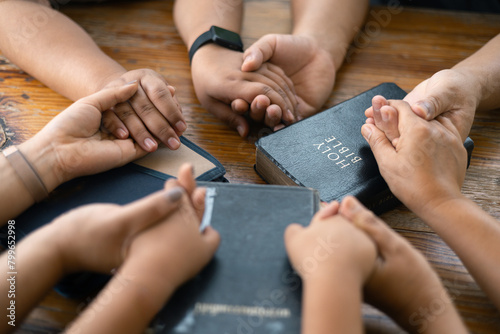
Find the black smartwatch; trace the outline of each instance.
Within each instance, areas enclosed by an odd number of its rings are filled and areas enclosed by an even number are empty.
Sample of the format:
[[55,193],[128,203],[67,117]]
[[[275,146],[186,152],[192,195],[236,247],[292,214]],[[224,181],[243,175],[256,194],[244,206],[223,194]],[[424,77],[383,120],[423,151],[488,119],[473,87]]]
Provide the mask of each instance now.
[[192,45],[189,51],[189,59],[191,63],[193,56],[199,48],[208,43],[214,43],[228,49],[236,51],[243,52],[243,44],[240,37],[237,33],[215,26],[211,26],[210,30],[204,33],[198,37]]

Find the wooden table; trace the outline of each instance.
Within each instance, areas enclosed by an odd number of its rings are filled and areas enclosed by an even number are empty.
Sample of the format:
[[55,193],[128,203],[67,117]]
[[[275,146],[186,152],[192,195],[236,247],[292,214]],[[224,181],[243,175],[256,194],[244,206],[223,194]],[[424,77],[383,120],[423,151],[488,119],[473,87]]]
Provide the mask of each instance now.
[[[136,1],[118,5],[112,4],[66,7],[62,11],[86,28],[104,51],[128,69],[151,68],[166,76],[167,80],[175,86],[189,126],[186,136],[214,155],[227,168],[227,178],[234,183],[264,183],[253,171],[255,143],[259,132],[255,129],[249,139],[243,139],[202,108],[196,98],[191,81],[187,51],[177,33],[172,20],[172,1]],[[404,8],[401,13],[392,14],[388,24],[383,28],[372,15],[368,16],[366,28],[353,44],[346,61],[338,74],[335,87],[325,107],[336,104],[382,82],[394,82],[407,91],[440,69],[448,68],[471,54],[487,41],[500,32],[500,16],[454,12],[419,10]],[[404,207],[400,206],[381,217],[424,253],[438,272],[472,333],[500,333],[500,315],[477,286],[457,257],[432,230]],[[19,69],[0,54],[0,123],[5,130],[0,132],[0,146],[23,142],[33,135],[70,102]],[[500,112],[485,112],[477,114],[470,136],[476,145],[463,189],[464,193],[496,218],[500,220],[500,135]],[[258,1],[246,1],[246,14],[242,36],[246,46],[266,32],[288,33],[291,28],[288,0]],[[66,300],[52,291],[18,331],[18,333],[52,333],[61,330],[85,305],[87,301]],[[368,333],[400,333],[399,329],[386,317],[367,305],[363,312]],[[385,9],[380,7],[371,9],[377,12]]]

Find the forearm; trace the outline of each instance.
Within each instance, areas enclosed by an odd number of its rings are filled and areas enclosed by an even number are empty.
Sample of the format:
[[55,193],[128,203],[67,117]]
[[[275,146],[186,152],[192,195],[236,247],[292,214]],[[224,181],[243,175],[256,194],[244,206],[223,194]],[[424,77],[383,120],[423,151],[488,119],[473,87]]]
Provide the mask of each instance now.
[[[46,227],[32,234],[12,249],[14,258],[8,259],[8,251],[5,251],[0,258],[0,267],[2,271],[0,285],[1,294],[0,305],[4,315],[0,325],[0,332],[4,333],[11,331],[19,326],[23,319],[40,301],[52,287],[56,284],[63,274],[63,266],[57,249],[51,239],[50,228]],[[10,320],[15,320],[14,323],[17,327],[7,324]],[[13,314],[16,317],[5,317]]]
[[51,88],[70,99],[75,100],[95,92],[104,86],[111,78],[115,78],[124,73],[125,69],[102,52],[86,32],[67,17],[59,12],[36,3],[25,1],[1,1],[0,6],[0,11],[2,18],[0,22],[0,49],[4,55],[21,68]]
[[176,0],[174,7],[174,20],[181,37],[186,45],[188,49],[201,34],[209,30],[212,24],[235,32],[240,33],[241,29],[243,12],[243,1],[230,1],[208,0],[204,1],[190,0]]
[[[317,279],[305,280],[303,294],[302,334],[341,333],[363,333],[363,327],[361,309],[362,295],[361,297],[362,285],[357,275],[351,276],[347,272],[341,272],[333,277],[328,277]],[[346,268],[338,268],[341,270]]]
[[148,276],[148,272],[143,272],[135,266],[125,263],[119,271],[94,300],[70,326],[66,333],[114,333],[142,333],[154,317],[173,293],[175,287],[168,285],[168,278],[157,280]]
[[292,0],[293,27],[293,34],[301,34],[311,36],[316,39],[319,45],[331,54],[337,71],[342,64],[348,48],[356,34],[362,26],[370,4],[367,0],[317,0],[313,1],[301,0]]
[[476,204],[463,196],[457,199],[451,200],[435,208],[428,210],[419,214],[451,248],[457,254],[473,277],[498,308],[500,310],[500,289],[498,285],[500,281],[500,268],[497,255],[500,254],[500,223],[485,212]]
[[462,71],[468,74],[478,82],[480,89],[479,103],[478,110],[490,110],[500,108],[500,63],[498,59],[500,55],[500,35],[498,35],[491,40],[475,53],[453,67],[454,70]]

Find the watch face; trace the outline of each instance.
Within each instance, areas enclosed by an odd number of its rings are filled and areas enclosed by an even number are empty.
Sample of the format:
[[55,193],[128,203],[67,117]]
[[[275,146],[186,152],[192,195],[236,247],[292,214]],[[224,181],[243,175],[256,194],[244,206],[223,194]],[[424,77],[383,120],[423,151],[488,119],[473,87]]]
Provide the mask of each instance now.
[[215,26],[211,27],[213,41],[217,44],[233,50],[242,51],[243,45],[240,37],[237,33]]

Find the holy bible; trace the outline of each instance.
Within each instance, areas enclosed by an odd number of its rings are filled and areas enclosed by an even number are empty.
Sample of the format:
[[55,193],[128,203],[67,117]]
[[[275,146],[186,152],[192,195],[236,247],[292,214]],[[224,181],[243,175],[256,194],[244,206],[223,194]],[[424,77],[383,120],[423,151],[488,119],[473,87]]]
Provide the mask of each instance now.
[[[322,201],[340,200],[347,195],[354,195],[368,208],[379,214],[392,208],[400,202],[392,195],[380,173],[375,159],[368,144],[361,134],[360,130],[366,119],[364,112],[371,104],[372,97],[380,94],[388,99],[401,99],[406,96],[406,92],[393,83],[384,83],[333,107],[260,139],[256,143],[256,172],[269,183],[273,184],[305,186],[318,190]],[[470,157],[473,147],[473,141],[469,137],[464,144]]]

